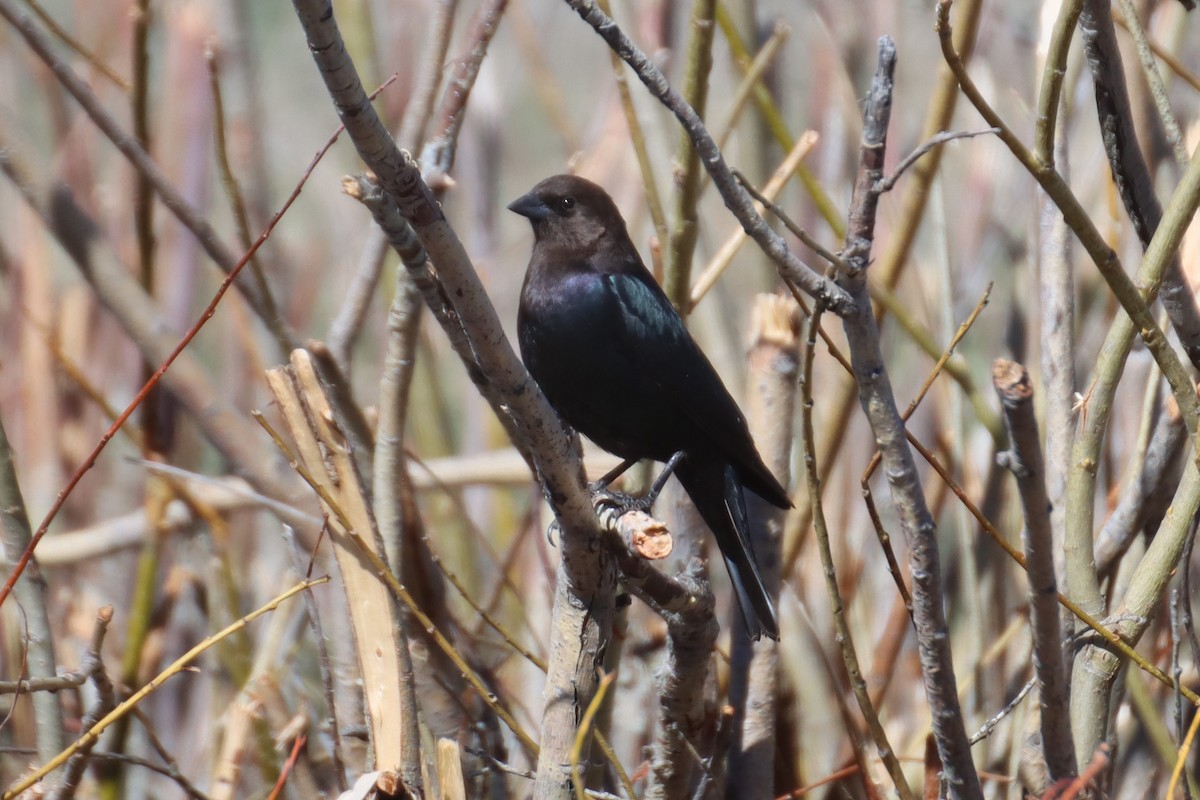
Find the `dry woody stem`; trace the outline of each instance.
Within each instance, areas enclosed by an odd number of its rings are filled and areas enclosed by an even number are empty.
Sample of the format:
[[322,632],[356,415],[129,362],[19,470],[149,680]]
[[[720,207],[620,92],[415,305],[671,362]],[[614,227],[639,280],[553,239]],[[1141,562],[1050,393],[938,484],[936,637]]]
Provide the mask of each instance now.
[[1033,387],[1027,371],[1015,362],[999,359],[993,363],[993,384],[1000,399],[1013,449],[997,455],[998,461],[1016,476],[1025,515],[1024,541],[1034,641],[1034,664],[1037,677],[1043,747],[1051,782],[1076,775],[1074,751],[1069,723],[1068,695],[1053,557],[1049,502],[1045,482],[1045,470],[1033,405]]

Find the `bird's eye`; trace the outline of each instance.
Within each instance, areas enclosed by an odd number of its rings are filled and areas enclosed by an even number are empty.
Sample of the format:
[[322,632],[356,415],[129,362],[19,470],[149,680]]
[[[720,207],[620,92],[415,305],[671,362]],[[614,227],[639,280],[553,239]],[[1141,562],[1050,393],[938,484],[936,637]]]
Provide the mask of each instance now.
[[557,202],[557,206],[559,213],[564,214],[570,213],[574,208],[576,203],[574,198],[570,196],[561,197]]

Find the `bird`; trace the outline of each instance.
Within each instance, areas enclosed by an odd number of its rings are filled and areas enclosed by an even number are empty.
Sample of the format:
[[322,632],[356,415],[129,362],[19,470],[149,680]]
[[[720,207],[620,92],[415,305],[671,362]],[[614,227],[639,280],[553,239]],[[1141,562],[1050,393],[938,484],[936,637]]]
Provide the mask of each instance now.
[[792,506],[789,495],[759,455],[743,414],[671,302],[645,266],[614,201],[601,186],[575,175],[558,175],[545,179],[507,207],[530,221],[535,241],[519,299],[517,330],[520,353],[528,371],[560,418],[570,427],[628,464],[645,459],[667,463],[715,538],[731,579],[748,633],[755,641],[763,635],[778,640],[779,629],[775,606],[765,586],[749,536],[744,489],[783,510]]

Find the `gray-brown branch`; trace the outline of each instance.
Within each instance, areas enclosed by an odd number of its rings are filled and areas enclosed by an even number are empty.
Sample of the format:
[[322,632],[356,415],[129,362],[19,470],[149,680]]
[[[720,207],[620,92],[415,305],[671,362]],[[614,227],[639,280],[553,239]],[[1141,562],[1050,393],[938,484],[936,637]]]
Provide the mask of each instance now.
[[1010,470],[1016,478],[1025,517],[1023,535],[1032,619],[1034,666],[1038,683],[1042,744],[1051,783],[1076,776],[1075,757],[1069,721],[1068,694],[1050,525],[1050,506],[1046,487],[1044,463],[1033,404],[1033,388],[1027,371],[1020,364],[998,358],[993,364],[993,384],[999,397],[1012,444],[1011,450],[997,455],[997,461]]
[[[35,557],[30,560],[23,579],[14,585],[15,599],[23,611],[24,625],[25,668],[30,680],[18,681],[13,691],[36,691],[31,684],[37,681],[58,681],[53,637],[47,604],[47,585]],[[3,424],[0,419],[0,545],[10,566],[17,563],[30,543],[32,533],[16,470],[14,455]],[[32,698],[38,761],[45,763],[65,749],[67,743],[59,694],[48,691],[38,691]],[[58,781],[58,775],[52,774],[46,784],[51,787]],[[43,435],[53,435],[49,430]]]
[[853,195],[843,256],[853,272],[839,276],[839,284],[852,300],[841,313],[862,407],[873,430],[901,526],[907,536],[912,579],[912,603],[921,667],[932,719],[931,724],[950,797],[974,800],[983,794],[973,762],[958,698],[946,619],[936,525],[927,505],[881,352],[879,332],[870,303],[866,281],[883,169],[896,51],[891,38],[883,37],[879,46],[879,64],[865,107],[859,170]]
[[[1084,0],[1078,25],[1084,42],[1086,59],[1095,85],[1097,110],[1103,143],[1115,184],[1143,248],[1148,246],[1162,218],[1163,208],[1155,192],[1150,169],[1144,158],[1138,142],[1120,51],[1117,44],[1109,0]],[[1200,314],[1176,253],[1169,261],[1158,296],[1191,363],[1200,369]]]
[[791,281],[836,313],[841,314],[846,310],[849,299],[844,290],[805,263],[789,249],[784,239],[770,227],[754,208],[752,199],[738,181],[697,113],[669,83],[661,71],[592,0],[565,0],[584,19],[633,70],[654,96],[673,113],[691,138],[701,161],[727,206],[749,235],[772,260],[785,280]]
[[540,798],[567,798],[571,791],[570,754],[576,723],[598,687],[597,669],[610,634],[615,602],[616,572],[613,560],[599,544],[601,534],[584,483],[577,438],[568,434],[514,352],[458,236],[448,222],[411,157],[399,150],[371,106],[338,29],[330,0],[292,0],[312,54],[339,115],[358,152],[413,229],[434,265],[445,296],[462,326],[452,334],[464,338],[474,356],[466,362],[487,376],[485,397],[506,424],[516,446],[532,460],[546,496],[562,528],[562,554],[552,620],[553,627],[535,795]]

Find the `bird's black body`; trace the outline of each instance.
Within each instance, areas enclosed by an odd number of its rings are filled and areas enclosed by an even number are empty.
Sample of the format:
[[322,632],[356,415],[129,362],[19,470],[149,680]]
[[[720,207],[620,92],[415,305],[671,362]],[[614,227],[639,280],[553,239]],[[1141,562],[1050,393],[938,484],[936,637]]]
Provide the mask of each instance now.
[[526,366],[562,419],[604,449],[623,458],[665,460],[681,450],[685,455],[674,473],[717,539],[751,635],[779,636],[774,607],[761,579],[748,536],[743,485],[779,508],[791,507],[787,493],[761,461],[741,412],[667,298],[642,263],[613,200],[598,186],[581,178],[563,175],[545,180],[508,208],[531,219],[536,239],[521,295],[518,319],[519,344]]

